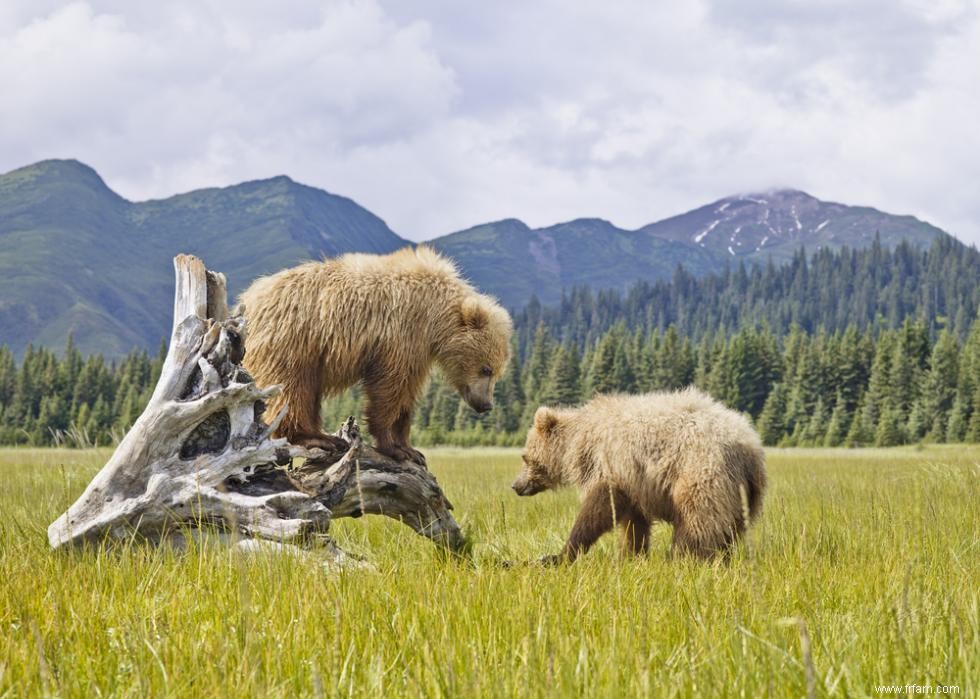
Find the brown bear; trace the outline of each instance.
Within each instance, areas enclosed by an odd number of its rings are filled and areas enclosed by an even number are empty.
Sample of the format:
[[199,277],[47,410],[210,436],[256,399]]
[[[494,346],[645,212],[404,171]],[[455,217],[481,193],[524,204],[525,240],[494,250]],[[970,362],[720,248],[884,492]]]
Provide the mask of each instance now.
[[397,460],[425,460],[408,442],[413,410],[434,362],[443,369],[447,379],[473,409],[483,413],[493,406],[494,387],[508,360],[512,325],[509,314],[490,297],[479,293],[460,277],[453,263],[422,245],[385,255],[349,254],[319,262],[310,262],[257,280],[240,296],[247,327],[247,351],[243,363],[259,385],[281,384],[284,392],[267,407],[272,416],[287,402],[289,409],[277,433],[298,445],[333,449],[338,441],[321,430],[320,403],[323,395],[337,394],[360,381],[364,389],[368,427],[379,450]]
[[758,435],[744,416],[728,409],[696,389],[688,388],[679,392],[599,396],[578,409],[538,408],[523,452],[524,468],[512,486],[518,495],[530,495],[566,484],[578,485],[583,499],[581,508],[561,555],[543,558],[544,562],[572,561],[617,524],[622,530],[622,546],[627,553],[646,553],[651,523],[657,519],[673,524],[673,551],[708,559],[719,553],[726,553],[760,511],[767,480],[764,452]]

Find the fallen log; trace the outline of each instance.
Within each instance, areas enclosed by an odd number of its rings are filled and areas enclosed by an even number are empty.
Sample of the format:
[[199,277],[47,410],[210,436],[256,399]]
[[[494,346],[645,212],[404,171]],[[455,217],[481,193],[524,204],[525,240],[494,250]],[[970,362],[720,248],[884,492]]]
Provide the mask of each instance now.
[[186,529],[214,528],[243,542],[248,550],[277,548],[258,544],[263,540],[277,545],[321,550],[335,559],[344,557],[327,534],[332,518],[380,514],[398,519],[422,535],[456,552],[465,542],[436,478],[427,470],[411,462],[394,462],[364,443],[353,417],[338,432],[348,446],[346,452],[333,454],[298,447],[272,436],[289,406],[266,422],[262,419],[266,401],[280,392],[277,386],[259,388],[240,365],[245,352],[246,330],[242,316],[229,317],[225,277],[209,270],[196,256],[180,255],[175,258],[176,286],[171,341],[159,380],[147,406],[106,463],[75,503],[47,529],[52,548],[139,537],[155,542],[182,540]]

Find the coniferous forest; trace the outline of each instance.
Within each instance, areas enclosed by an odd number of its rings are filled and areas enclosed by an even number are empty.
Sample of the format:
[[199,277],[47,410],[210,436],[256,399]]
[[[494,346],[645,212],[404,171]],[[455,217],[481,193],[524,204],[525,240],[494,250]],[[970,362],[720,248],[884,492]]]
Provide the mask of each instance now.
[[[572,289],[555,308],[532,301],[515,315],[514,359],[497,385],[495,408],[478,416],[435,374],[416,412],[413,439],[417,444],[519,444],[538,404],[575,405],[600,392],[669,390],[695,384],[734,408],[750,415],[767,444],[791,446],[889,446],[912,442],[980,442],[980,253],[949,238],[940,238],[926,251],[902,244],[890,250],[877,243],[865,250],[799,252],[788,265],[737,266],[721,274],[697,278],[679,268],[670,282],[638,284],[626,293]],[[0,346],[0,444],[103,446],[119,439],[140,413],[154,387],[165,352],[135,351],[117,363],[81,355],[71,343],[62,354],[30,347],[20,360]],[[349,414],[360,414],[357,388],[324,404],[324,423],[331,431]]]

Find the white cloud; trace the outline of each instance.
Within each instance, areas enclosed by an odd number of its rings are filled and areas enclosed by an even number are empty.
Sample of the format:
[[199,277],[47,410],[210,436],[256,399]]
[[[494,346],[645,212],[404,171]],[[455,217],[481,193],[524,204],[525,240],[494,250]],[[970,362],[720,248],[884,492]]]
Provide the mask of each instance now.
[[0,94],[14,97],[0,103],[4,165],[14,166],[43,157],[77,157],[97,167],[122,193],[136,197],[167,194],[188,188],[298,171],[318,182],[318,162],[334,160],[361,145],[411,138],[433,120],[446,117],[456,90],[452,71],[442,64],[429,45],[428,30],[423,23],[394,24],[372,3],[333,3],[295,23],[284,22],[278,8],[240,12],[228,15],[194,4],[160,4],[153,13],[104,10],[80,1],[43,12],[0,36],[0,64],[13,69],[0,72]]
[[817,196],[921,216],[967,240],[980,243],[980,136],[972,125],[980,108],[980,26],[977,3],[876,0],[853,2],[726,1],[658,4],[630,0],[608,3],[472,3],[363,1],[263,3],[132,3],[5,3],[0,13],[0,67],[0,95],[0,170],[47,157],[77,157],[96,167],[123,195],[140,198],[281,173],[353,198],[379,214],[398,232],[418,240],[499,217],[517,216],[536,226],[581,216],[602,216],[632,228],[736,191],[795,185]]

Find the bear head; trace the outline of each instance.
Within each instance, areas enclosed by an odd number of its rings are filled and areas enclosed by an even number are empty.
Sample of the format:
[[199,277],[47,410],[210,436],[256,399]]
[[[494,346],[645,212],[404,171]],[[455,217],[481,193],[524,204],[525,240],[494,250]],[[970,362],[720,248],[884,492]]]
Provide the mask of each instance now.
[[497,381],[503,372],[509,359],[512,322],[508,313],[490,296],[474,293],[465,296],[454,310],[453,319],[454,327],[448,337],[437,350],[437,360],[447,379],[473,409],[479,412],[489,411],[493,406],[494,389]]
[[512,485],[513,490],[520,496],[528,496],[563,485],[565,481],[562,450],[562,419],[559,411],[546,407],[540,407],[535,414],[533,424],[528,432],[522,457],[523,461],[523,469]]

